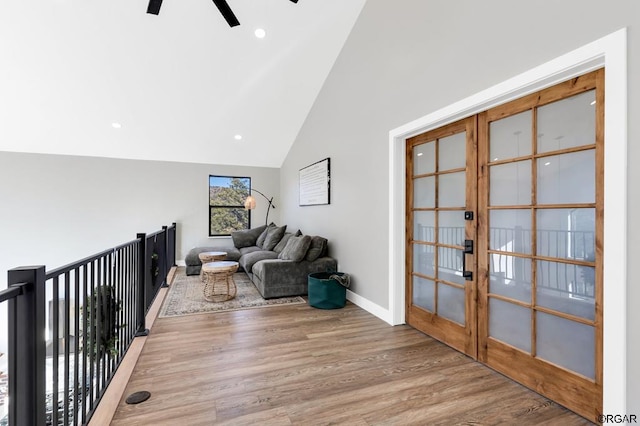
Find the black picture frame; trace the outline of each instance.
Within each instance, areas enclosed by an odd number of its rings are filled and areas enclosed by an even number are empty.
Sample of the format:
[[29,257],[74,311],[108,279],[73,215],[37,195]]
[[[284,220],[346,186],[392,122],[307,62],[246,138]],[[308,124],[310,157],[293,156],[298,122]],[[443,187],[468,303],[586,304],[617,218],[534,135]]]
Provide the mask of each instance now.
[[326,205],[330,204],[331,172],[330,165],[330,157],[324,159],[303,168],[299,170],[299,206],[303,206]]

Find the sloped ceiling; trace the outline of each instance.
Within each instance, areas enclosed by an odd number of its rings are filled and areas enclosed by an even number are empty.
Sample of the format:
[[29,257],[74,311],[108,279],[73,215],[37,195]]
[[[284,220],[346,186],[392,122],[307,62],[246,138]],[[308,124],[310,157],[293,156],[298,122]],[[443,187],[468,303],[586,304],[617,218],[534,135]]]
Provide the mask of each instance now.
[[[146,14],[148,0],[2,0],[0,6],[0,151],[8,151],[272,167],[281,165],[366,0],[300,0],[297,5],[287,0],[227,0],[242,25],[230,28],[211,0],[164,0],[159,16]],[[264,39],[255,38],[254,31],[259,26],[268,32]]]

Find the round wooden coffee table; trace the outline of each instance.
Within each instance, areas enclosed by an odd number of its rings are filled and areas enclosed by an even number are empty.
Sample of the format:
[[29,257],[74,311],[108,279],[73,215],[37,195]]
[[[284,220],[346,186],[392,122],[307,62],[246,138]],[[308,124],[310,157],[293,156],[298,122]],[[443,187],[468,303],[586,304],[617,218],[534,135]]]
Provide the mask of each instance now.
[[223,302],[234,298],[237,292],[237,288],[232,275],[237,271],[239,266],[238,262],[232,261],[217,261],[203,264],[202,269],[203,280],[205,284],[203,291],[204,299],[211,302]]
[[210,251],[208,252],[203,252],[198,254],[199,258],[203,264],[218,261],[222,261],[226,259],[227,253],[228,252],[218,251]]
[[[225,261],[227,254],[227,252],[219,251],[207,251],[209,252],[204,252],[197,254],[202,264],[203,265],[207,263],[218,261]],[[204,280],[203,274],[201,268],[200,277]]]

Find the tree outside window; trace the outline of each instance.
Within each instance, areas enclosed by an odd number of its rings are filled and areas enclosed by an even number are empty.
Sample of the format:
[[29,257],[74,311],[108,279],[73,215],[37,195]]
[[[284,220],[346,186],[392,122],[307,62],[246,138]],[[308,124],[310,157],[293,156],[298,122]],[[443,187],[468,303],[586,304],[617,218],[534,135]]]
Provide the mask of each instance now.
[[250,210],[244,209],[244,203],[250,192],[251,182],[251,178],[247,177],[241,177],[221,176],[209,175],[209,236],[225,236],[230,235],[232,231],[246,229],[250,229]]

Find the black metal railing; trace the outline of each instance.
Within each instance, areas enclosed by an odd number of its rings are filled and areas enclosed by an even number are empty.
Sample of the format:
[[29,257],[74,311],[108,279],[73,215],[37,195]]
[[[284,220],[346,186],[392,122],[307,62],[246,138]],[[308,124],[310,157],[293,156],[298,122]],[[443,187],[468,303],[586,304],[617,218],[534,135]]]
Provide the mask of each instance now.
[[147,334],[145,316],[171,267],[175,265],[176,223],[150,235],[138,234],[136,239],[60,268],[45,273],[45,266],[14,268],[8,272],[8,288],[0,293],[0,302],[8,302],[8,388],[9,402],[8,417],[0,421],[11,426],[32,425],[83,425],[88,423],[115,372],[135,337]]

